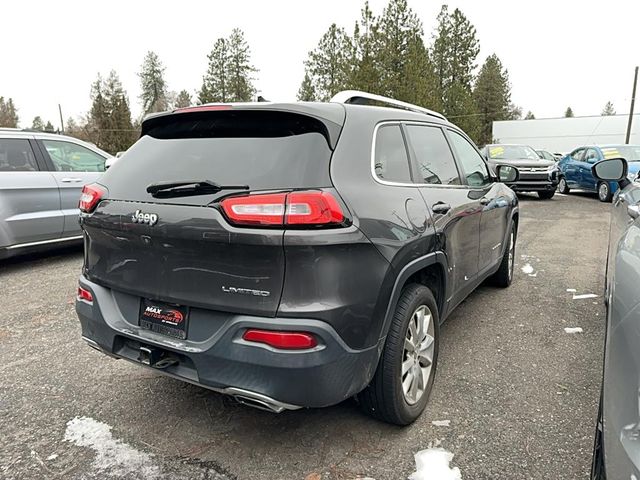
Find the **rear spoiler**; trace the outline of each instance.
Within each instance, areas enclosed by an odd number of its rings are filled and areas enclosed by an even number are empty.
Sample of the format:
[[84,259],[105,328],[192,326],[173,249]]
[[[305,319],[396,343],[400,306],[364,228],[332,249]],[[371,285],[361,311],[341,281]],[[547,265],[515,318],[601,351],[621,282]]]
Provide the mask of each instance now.
[[269,133],[269,128],[274,126],[273,120],[279,116],[292,132],[303,133],[307,131],[317,131],[324,135],[331,149],[335,149],[339,136],[345,121],[345,109],[342,105],[329,103],[302,102],[281,104],[261,102],[258,103],[210,104],[183,108],[172,111],[148,115],[142,122],[141,136],[148,135],[159,138],[187,138],[207,136],[204,132],[211,132],[215,129],[224,135],[233,133],[230,124],[240,117],[246,117],[235,124],[243,129],[260,128],[260,134]]

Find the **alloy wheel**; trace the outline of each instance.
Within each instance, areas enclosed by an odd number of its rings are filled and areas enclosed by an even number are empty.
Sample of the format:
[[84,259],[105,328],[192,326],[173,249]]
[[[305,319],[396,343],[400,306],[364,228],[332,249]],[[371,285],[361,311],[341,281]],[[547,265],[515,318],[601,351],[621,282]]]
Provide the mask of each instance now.
[[607,198],[609,194],[609,187],[607,183],[605,182],[601,182],[598,188],[598,192],[599,198],[601,201],[605,201]]
[[410,319],[404,343],[401,371],[401,379],[404,398],[409,405],[414,405],[421,399],[426,390],[432,371],[435,344],[434,339],[434,325],[432,313],[426,305],[421,305],[415,311]]
[[510,234],[508,256],[508,270],[509,280],[511,280],[513,276],[514,260],[515,247],[514,234],[513,229]]

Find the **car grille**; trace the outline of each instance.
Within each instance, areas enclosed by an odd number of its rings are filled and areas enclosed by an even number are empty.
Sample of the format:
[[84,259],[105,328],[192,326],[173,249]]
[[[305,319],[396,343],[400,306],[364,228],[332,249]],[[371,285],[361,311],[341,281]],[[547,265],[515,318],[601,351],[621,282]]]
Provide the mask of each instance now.
[[541,172],[547,173],[548,169],[548,167],[517,167],[520,172],[536,172],[543,173]]

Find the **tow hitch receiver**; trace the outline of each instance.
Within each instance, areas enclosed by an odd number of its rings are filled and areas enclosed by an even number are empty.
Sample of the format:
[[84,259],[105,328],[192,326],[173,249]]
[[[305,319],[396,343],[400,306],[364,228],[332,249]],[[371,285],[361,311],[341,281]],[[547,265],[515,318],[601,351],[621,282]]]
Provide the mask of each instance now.
[[168,354],[162,350],[150,347],[142,346],[139,350],[139,355],[138,360],[142,363],[151,367],[161,369],[165,369],[180,362],[177,358]]

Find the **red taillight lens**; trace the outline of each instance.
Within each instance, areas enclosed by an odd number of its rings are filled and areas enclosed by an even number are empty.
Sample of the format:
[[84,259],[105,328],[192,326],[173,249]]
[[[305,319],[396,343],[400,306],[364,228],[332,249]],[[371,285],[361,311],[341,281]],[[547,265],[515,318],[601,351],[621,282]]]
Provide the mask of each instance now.
[[294,192],[287,194],[260,194],[225,198],[221,203],[222,209],[229,220],[235,224],[261,226],[298,225],[303,226],[339,224],[344,222],[345,217],[341,208],[334,196],[327,192],[317,191],[310,191],[306,192]]
[[86,302],[91,303],[93,302],[93,297],[90,291],[87,290],[82,287],[78,287],[77,297],[78,299]]
[[284,220],[286,194],[265,194],[263,195],[253,195],[227,198],[222,201],[221,205],[226,215],[232,223],[247,225],[282,225]]
[[343,223],[344,217],[341,207],[333,196],[327,192],[293,192],[287,196],[286,223],[290,225],[320,225],[336,223]]
[[249,329],[243,335],[243,339],[246,341],[266,344],[274,348],[288,350],[298,350],[314,348],[318,344],[316,339],[312,334],[304,332],[286,332],[265,330]]
[[78,207],[81,211],[85,213],[89,213],[93,211],[106,192],[105,188],[98,184],[94,184],[84,185],[80,198]]

